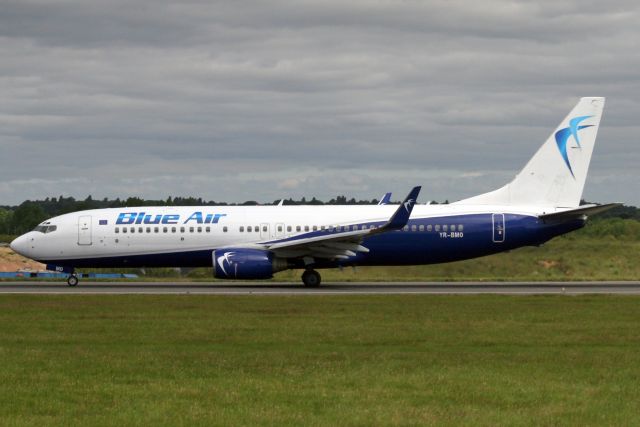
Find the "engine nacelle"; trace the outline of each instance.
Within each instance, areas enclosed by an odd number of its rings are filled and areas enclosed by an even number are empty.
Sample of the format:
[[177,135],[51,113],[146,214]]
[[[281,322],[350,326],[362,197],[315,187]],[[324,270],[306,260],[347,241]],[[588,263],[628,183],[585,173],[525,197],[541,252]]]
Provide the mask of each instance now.
[[288,268],[286,260],[276,258],[272,252],[258,249],[237,248],[228,248],[213,251],[213,267],[214,277],[222,279],[229,279],[252,280],[269,279],[273,277],[273,273]]

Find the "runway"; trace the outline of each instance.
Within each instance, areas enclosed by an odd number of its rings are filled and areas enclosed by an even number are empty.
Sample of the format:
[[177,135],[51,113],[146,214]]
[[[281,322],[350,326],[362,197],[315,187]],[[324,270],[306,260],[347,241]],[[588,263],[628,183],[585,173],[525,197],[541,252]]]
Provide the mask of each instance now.
[[560,294],[572,295],[585,294],[640,294],[640,281],[626,282],[444,282],[412,282],[358,283],[336,282],[324,284],[318,288],[306,288],[300,284],[288,282],[272,282],[255,284],[255,282],[217,282],[213,283],[191,282],[172,283],[164,282],[84,282],[75,287],[68,287],[66,283],[48,282],[16,281],[14,282],[0,282],[0,294],[170,294],[225,295],[356,295],[411,294],[498,294],[515,295]]

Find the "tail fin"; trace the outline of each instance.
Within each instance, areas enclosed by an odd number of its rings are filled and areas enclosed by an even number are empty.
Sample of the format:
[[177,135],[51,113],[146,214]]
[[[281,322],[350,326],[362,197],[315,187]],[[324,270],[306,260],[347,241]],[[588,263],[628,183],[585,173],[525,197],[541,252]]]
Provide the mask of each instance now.
[[575,207],[579,206],[598,129],[603,110],[605,99],[601,97],[586,97],[581,99],[569,114],[560,124],[517,176],[508,184],[497,190],[457,202],[460,204],[537,205],[559,207]]

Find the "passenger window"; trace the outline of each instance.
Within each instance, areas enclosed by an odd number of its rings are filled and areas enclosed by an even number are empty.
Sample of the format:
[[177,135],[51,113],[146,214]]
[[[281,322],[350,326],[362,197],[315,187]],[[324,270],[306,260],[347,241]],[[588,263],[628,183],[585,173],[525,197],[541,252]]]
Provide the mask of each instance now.
[[312,228],[313,231],[317,231],[318,227],[314,225]]
[[115,233],[119,233],[119,227],[116,227],[115,229]]
[[163,227],[163,233],[167,233],[168,231],[168,227]]
[[223,226],[223,232],[226,232],[224,233],[228,232],[228,227],[227,226]]
[[409,226],[407,225],[406,224],[403,228],[404,231],[408,231],[409,230]]
[[282,226],[280,224],[277,228],[277,229],[278,232],[282,232],[283,230]]
[[135,227],[130,227],[130,233],[135,233]]
[[417,226],[414,224],[415,225],[411,225],[411,231],[415,231],[417,230]]
[[448,225],[444,224],[442,227],[443,227],[443,231],[446,231],[444,232],[448,231]]
[[244,226],[240,226],[239,229],[240,232],[244,232]]
[[462,233],[463,229],[463,225],[461,224],[459,225],[458,226],[458,231],[461,231]]
[[206,230],[206,233],[210,233],[210,228],[208,225],[205,230]]
[[419,225],[419,231],[423,232],[424,230],[424,225]]
[[455,231],[456,230],[456,226],[455,225],[451,225],[451,231]]
[[176,227],[172,227],[171,230],[172,233],[176,233],[177,229]]
[[189,232],[192,233],[194,232],[194,227],[189,227]]
[[309,231],[309,226],[307,225],[304,226],[304,231],[307,232]]
[[138,233],[143,233],[143,227],[139,227],[138,229]]
[[147,227],[146,229],[146,233],[151,233],[151,227]]
[[292,226],[287,226],[287,232],[291,232],[292,230]]
[[431,232],[433,227],[432,226],[430,223],[427,227],[427,231]]
[[200,227],[197,227],[197,232],[200,233],[202,232],[202,227],[198,226]]
[[247,226],[247,232],[252,232],[253,230],[252,231],[252,226]]
[[[361,230],[366,230],[367,226],[366,225],[362,225],[361,228]],[[408,227],[407,228],[408,230]]]
[[436,232],[440,231],[440,225],[438,224],[435,225],[435,230]]
[[296,231],[299,232],[301,231],[301,226],[297,225],[299,226],[296,226]]
[[267,232],[268,228],[267,226],[263,226],[262,229],[263,232]]
[[154,233],[159,233],[159,227],[154,227]]
[[258,233],[260,229],[259,226],[255,225],[257,226],[254,226],[254,232]]
[[325,231],[326,227],[327,226],[322,225],[321,227],[321,231]]
[[185,227],[180,227],[180,232],[183,233],[185,232]]

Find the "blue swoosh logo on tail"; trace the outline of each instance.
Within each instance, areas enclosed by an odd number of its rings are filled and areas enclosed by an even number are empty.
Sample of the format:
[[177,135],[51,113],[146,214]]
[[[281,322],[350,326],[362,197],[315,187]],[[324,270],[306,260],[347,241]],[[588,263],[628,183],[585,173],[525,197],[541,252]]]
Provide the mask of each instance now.
[[568,158],[567,147],[568,140],[572,136],[576,143],[578,148],[581,148],[578,131],[585,128],[591,127],[594,125],[579,125],[579,123],[588,118],[593,116],[580,116],[571,119],[569,122],[569,127],[563,128],[559,130],[555,133],[555,137],[557,145],[562,157],[573,177],[575,178],[570,162]]

